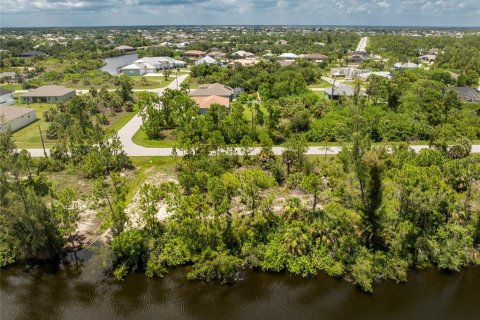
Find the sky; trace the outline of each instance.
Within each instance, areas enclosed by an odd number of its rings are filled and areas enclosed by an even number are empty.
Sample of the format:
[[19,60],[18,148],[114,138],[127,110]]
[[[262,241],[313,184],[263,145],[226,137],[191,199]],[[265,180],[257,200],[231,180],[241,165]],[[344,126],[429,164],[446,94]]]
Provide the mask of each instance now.
[[84,26],[139,25],[265,25],[373,25],[398,26],[480,26],[480,0],[316,0],[306,0],[302,1],[290,0],[0,0],[0,27]]

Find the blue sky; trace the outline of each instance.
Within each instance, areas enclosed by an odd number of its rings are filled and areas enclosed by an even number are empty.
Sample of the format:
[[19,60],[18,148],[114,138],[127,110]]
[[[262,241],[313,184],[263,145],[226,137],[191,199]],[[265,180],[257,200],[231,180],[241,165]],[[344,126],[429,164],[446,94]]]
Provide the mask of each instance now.
[[307,0],[303,1],[285,0],[1,0],[0,17],[0,27],[68,26],[128,25],[209,24],[304,24],[327,25],[408,25],[431,26],[480,26],[480,0],[327,0]]

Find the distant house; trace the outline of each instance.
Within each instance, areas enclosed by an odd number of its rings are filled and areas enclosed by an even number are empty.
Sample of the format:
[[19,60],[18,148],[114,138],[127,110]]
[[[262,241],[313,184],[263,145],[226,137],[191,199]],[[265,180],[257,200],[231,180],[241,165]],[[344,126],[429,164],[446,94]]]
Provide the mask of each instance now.
[[247,58],[243,59],[237,59],[230,62],[227,64],[230,65],[234,66],[237,64],[239,64],[243,66],[252,66],[260,62],[259,61],[259,60],[255,58]]
[[[17,81],[17,76],[15,72],[3,72],[1,73],[0,74],[0,83],[13,83]],[[20,78],[20,83],[23,78],[21,76]]]
[[430,64],[434,63],[436,59],[436,55],[434,54],[428,54],[419,57],[419,61],[422,62],[430,63]]
[[288,45],[288,41],[284,40],[278,40],[280,41],[276,41],[275,44],[278,45]]
[[314,61],[318,63],[320,63],[328,59],[328,56],[324,55],[320,53],[310,53],[308,54],[304,54],[300,55],[300,57],[306,60],[310,61]]
[[393,78],[392,77],[391,73],[387,71],[379,71],[375,72],[369,72],[361,73],[356,75],[357,77],[363,80],[367,80],[371,75],[374,75],[379,77],[383,77],[389,79]]
[[368,58],[368,53],[364,51],[354,51],[349,53],[349,61],[351,61],[353,63],[361,63],[367,60]]
[[203,114],[207,112],[211,105],[216,104],[218,104],[224,106],[228,108],[229,107],[230,99],[226,97],[219,96],[213,95],[209,95],[211,96],[194,96],[192,97],[196,104],[198,105],[199,109],[199,114]]
[[214,51],[207,53],[207,56],[211,57],[215,59],[222,59],[226,58],[226,54],[222,52],[217,51]]
[[206,52],[197,50],[189,50],[187,51],[186,51],[182,54],[186,57],[193,58],[198,58],[202,57],[206,55]]
[[114,50],[122,51],[123,53],[134,52],[136,49],[133,47],[126,45],[120,45],[116,47],[115,46]]
[[76,90],[57,85],[46,85],[32,90],[21,96],[22,103],[58,103],[66,101],[76,96]]
[[[332,100],[337,100],[342,96],[353,96],[355,95],[355,91],[353,87],[346,85],[342,85],[340,86],[331,88],[327,88],[324,92],[325,92],[326,97]],[[361,96],[365,96],[365,94],[361,92],[360,93]]]
[[301,57],[293,53],[284,53],[278,56],[279,61],[280,60],[295,60]]
[[231,54],[232,57],[234,58],[241,59],[246,58],[250,58],[256,56],[253,53],[244,51],[242,49]]
[[19,107],[14,106],[0,105],[0,132],[5,132],[8,130],[12,131],[16,131],[29,124],[33,122],[37,119],[35,109]]
[[42,51],[32,50],[28,50],[30,51],[26,51],[19,54],[19,57],[28,57],[45,56],[46,54],[46,53]]
[[466,102],[480,102],[480,91],[470,87],[453,87],[452,89],[454,90],[461,101]]
[[13,101],[14,101],[13,96],[13,92],[12,90],[8,90],[1,88],[0,89],[0,104],[8,104]]
[[220,65],[221,63],[215,59],[209,56],[205,56],[194,62],[195,65],[205,64],[214,65]]
[[224,97],[230,99],[234,98],[233,97],[233,88],[217,83],[213,83],[215,84],[205,84],[200,86],[199,89],[190,92],[190,96],[193,97],[198,97],[217,96]]
[[338,67],[334,68],[331,68],[331,76],[334,78],[342,77],[349,78],[353,79],[355,77],[361,75],[359,74],[369,73],[370,71],[371,70],[364,69],[360,69],[353,67]]
[[413,69],[418,68],[418,65],[414,63],[409,62],[405,63],[400,62],[393,64],[393,69]]
[[154,66],[144,63],[133,63],[131,64],[126,66],[122,68],[122,71],[124,75],[133,76],[142,76],[147,73],[147,67],[150,72],[154,72]]
[[134,64],[145,64],[147,72],[155,72],[159,70],[178,68],[186,67],[186,62],[169,57],[144,57],[135,61],[134,60]]

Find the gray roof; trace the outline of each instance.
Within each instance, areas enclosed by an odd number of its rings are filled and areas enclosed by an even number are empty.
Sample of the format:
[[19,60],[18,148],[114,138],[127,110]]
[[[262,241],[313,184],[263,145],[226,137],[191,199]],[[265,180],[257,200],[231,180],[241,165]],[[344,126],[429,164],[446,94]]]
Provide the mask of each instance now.
[[222,96],[231,96],[233,92],[232,88],[229,87],[218,83],[213,83],[215,84],[211,84],[201,85],[200,88],[190,93],[190,96],[194,97],[197,96],[209,96],[213,95]]
[[459,98],[460,99],[465,102],[480,102],[480,92],[473,88],[469,87],[456,87],[452,88],[457,94]]
[[10,106],[0,105],[0,116],[5,123],[22,116],[31,112],[31,111],[35,111],[35,109],[22,107]]
[[23,95],[23,97],[52,97],[59,96],[57,97],[63,96],[72,92],[76,92],[74,91],[76,90],[57,85],[46,85],[30,91]]
[[[325,93],[331,96],[342,96],[340,95],[349,96],[354,96],[355,92],[354,88],[350,86],[346,85],[340,85],[342,86],[334,87],[332,94],[332,89],[330,88],[325,90]],[[364,96],[365,94],[366,93],[360,92],[359,95]]]
[[5,95],[13,92],[13,90],[11,90],[0,88],[0,96],[3,95]]
[[16,73],[14,72],[4,72],[0,73],[0,78],[11,77],[15,77],[16,75]]

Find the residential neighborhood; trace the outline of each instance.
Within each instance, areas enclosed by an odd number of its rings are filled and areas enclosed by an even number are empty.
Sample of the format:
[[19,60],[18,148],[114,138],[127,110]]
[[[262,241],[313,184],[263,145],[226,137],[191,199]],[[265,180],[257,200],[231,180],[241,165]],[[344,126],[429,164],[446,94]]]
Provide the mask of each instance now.
[[[302,20],[304,16],[341,21],[357,16],[360,22],[377,14],[390,21],[407,5],[402,2],[331,2],[318,7],[318,2],[212,2],[130,1],[119,3],[72,0],[68,2],[2,3],[1,22],[28,16],[33,22],[47,6],[52,24],[70,16],[66,27],[19,25],[0,29],[0,319],[319,319],[478,319],[480,244],[480,33],[479,27],[424,26],[430,19],[417,22],[423,26],[384,26],[382,20],[372,21],[373,25],[343,25],[269,24],[276,10],[282,10],[284,19]],[[409,18],[431,9],[450,23],[452,15],[445,13],[459,4],[409,2]],[[225,25],[246,13],[252,24]],[[110,17],[124,13],[123,25],[109,25]],[[157,25],[181,13],[175,24]],[[95,25],[90,19],[100,14],[107,16]],[[219,24],[201,25],[200,21],[219,19]],[[133,25],[137,16],[146,25]],[[182,25],[195,16],[194,24]]]

